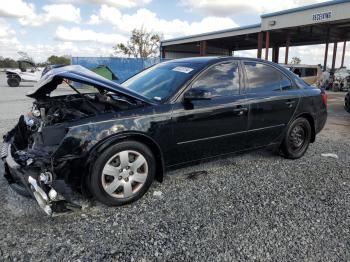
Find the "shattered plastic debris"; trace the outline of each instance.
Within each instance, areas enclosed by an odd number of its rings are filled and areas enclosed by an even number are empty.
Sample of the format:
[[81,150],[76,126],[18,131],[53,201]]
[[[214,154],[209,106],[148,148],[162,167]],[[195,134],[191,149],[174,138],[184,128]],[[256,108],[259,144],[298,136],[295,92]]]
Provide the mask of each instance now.
[[321,156],[326,157],[337,159],[339,159],[338,155],[333,153],[322,153]]
[[159,197],[162,196],[162,192],[160,191],[154,191],[153,196]]

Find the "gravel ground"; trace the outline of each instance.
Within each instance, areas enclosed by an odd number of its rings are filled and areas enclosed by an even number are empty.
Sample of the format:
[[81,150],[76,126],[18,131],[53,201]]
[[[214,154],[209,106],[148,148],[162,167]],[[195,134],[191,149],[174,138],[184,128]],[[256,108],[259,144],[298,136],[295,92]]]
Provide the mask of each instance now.
[[[75,199],[83,205],[83,210],[52,218],[44,217],[34,201],[20,197],[10,190],[1,175],[0,182],[0,261],[94,261],[98,260],[115,261],[233,261],[241,260],[280,261],[348,261],[350,257],[350,174],[349,170],[350,116],[342,110],[342,102],[344,94],[331,94],[329,99],[330,107],[330,117],[325,128],[303,158],[298,160],[287,160],[264,150],[219,160],[169,172],[162,184],[156,182],[142,199],[133,204],[118,208],[109,208],[97,203],[86,200],[77,195]],[[18,115],[30,105],[30,100],[23,98],[23,92],[31,87],[16,89],[1,87],[0,110],[1,128],[1,135],[14,124]],[[336,153],[340,159],[322,157],[320,153]]]

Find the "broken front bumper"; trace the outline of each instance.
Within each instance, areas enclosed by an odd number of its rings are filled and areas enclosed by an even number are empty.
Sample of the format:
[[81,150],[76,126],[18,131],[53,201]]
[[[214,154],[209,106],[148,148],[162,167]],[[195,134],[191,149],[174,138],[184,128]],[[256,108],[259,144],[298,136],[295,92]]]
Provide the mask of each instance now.
[[8,180],[9,184],[16,184],[20,190],[24,192],[27,191],[30,195],[34,197],[41,208],[47,215],[51,216],[55,213],[70,211],[74,209],[80,208],[80,206],[66,200],[53,186],[53,177],[50,171],[40,172],[35,169],[31,169],[31,164],[36,160],[29,158],[26,162],[25,167],[16,162],[11,153],[11,144],[4,142],[1,151],[1,159],[3,160],[5,167],[5,172],[4,177]]

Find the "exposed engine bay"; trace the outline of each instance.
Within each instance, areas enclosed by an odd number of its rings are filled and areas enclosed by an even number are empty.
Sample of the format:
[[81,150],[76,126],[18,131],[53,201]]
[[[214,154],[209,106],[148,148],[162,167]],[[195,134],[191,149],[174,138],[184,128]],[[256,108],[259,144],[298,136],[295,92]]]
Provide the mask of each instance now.
[[55,213],[68,211],[80,207],[71,201],[69,193],[72,186],[79,188],[81,185],[80,176],[74,175],[74,170],[79,170],[79,164],[73,156],[66,156],[63,158],[56,158],[55,156],[57,149],[65,136],[69,127],[75,125],[85,119],[106,114],[114,114],[119,111],[137,107],[143,104],[138,101],[134,101],[130,98],[119,96],[115,94],[101,92],[101,93],[78,94],[54,97],[45,97],[35,100],[31,111],[25,115],[20,116],[19,120],[16,126],[4,136],[4,142],[0,157],[5,161],[5,177],[13,188],[19,193],[26,196],[31,196],[30,191],[42,209],[49,215]]
[[66,126],[67,128],[72,123],[89,117],[107,113],[115,112],[138,106],[139,104],[112,94],[88,94],[70,95],[58,97],[47,98],[42,100],[38,100],[33,103],[32,111],[20,117],[18,125],[14,129],[9,132],[7,136],[14,136],[13,144],[17,150],[21,150],[35,146],[34,141],[38,145],[42,144],[49,145],[54,145],[55,142],[44,143],[42,135],[43,129],[50,129],[50,132],[54,132]]

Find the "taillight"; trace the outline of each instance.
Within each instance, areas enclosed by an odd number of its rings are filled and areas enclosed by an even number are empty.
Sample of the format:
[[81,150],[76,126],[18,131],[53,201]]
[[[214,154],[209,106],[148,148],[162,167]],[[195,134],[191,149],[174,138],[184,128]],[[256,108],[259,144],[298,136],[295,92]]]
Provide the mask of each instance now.
[[322,97],[322,100],[324,105],[327,106],[327,102],[328,98],[326,93],[324,92],[321,93]]

